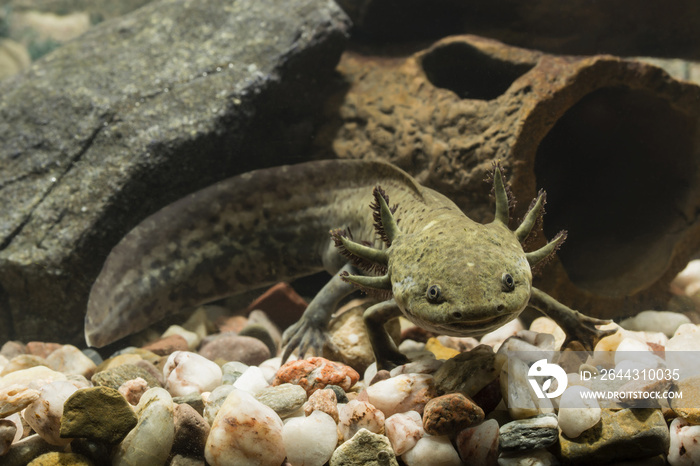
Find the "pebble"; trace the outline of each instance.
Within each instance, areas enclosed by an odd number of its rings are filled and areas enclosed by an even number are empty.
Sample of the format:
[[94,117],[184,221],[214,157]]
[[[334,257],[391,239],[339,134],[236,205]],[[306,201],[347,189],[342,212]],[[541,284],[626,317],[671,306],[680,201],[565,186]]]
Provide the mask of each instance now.
[[558,436],[558,429],[557,416],[554,414],[543,414],[529,419],[517,420],[507,423],[500,427],[499,434],[499,444],[503,452],[534,450],[542,448],[546,448],[557,442]]
[[461,430],[474,424],[479,423],[484,420],[484,411],[469,398],[460,393],[453,393],[431,399],[425,406],[423,417],[423,426],[425,431],[431,435],[450,435],[454,436]]
[[55,452],[49,452],[41,455],[29,462],[27,466],[93,466],[94,463],[84,456],[77,453]]
[[6,341],[0,349],[0,355],[4,356],[8,361],[16,356],[27,353],[27,348],[25,344],[19,341]]
[[682,379],[674,384],[673,391],[682,393],[682,398],[674,398],[670,400],[670,406],[677,415],[683,418],[692,424],[700,424],[700,376],[697,375]]
[[17,427],[14,422],[7,419],[0,419],[0,456],[4,455],[9,451],[10,447],[14,440],[17,432]]
[[232,332],[225,332],[211,341],[203,344],[198,353],[211,361],[223,360],[221,361],[239,361],[249,365],[257,365],[270,358],[271,353],[266,344],[256,338],[248,336],[240,336]]
[[530,386],[528,373],[529,369],[528,365],[523,361],[515,357],[511,357],[507,364],[503,364],[499,381],[505,404],[512,419],[526,419],[538,415],[536,414],[554,412],[554,410],[551,399],[547,398],[542,399],[538,398]]
[[75,391],[64,403],[63,414],[60,423],[60,436],[69,438],[78,437],[84,437],[94,441],[103,442],[110,444],[115,444],[121,441],[137,424],[137,417],[127,400],[115,389],[103,386],[99,386]]
[[561,455],[564,462],[594,464],[651,457],[657,455],[667,453],[670,440],[669,430],[661,410],[657,409],[626,408],[618,411],[603,408],[600,423],[592,428],[585,431],[578,437],[572,440],[562,432],[559,436],[559,440]]
[[80,375],[89,378],[93,375],[97,366],[92,360],[76,347],[72,345],[63,345],[49,354],[46,359],[48,366],[53,369],[66,375]]
[[[263,388],[254,395],[256,399],[265,405],[271,408],[283,419],[287,418],[300,411],[307,399],[306,391],[300,386],[287,383],[276,386]],[[323,391],[319,390],[314,395]],[[337,417],[337,409],[336,411],[336,419]]]
[[[498,459],[498,466],[555,466],[560,464],[557,458],[550,452],[544,449],[543,449],[524,452],[512,453],[503,453]],[[583,463],[587,465],[591,463]]]
[[406,466],[422,466],[426,465],[437,466],[461,466],[462,462],[457,452],[447,436],[423,436],[412,449],[400,456]]
[[354,436],[360,429],[366,429],[374,433],[381,433],[384,429],[385,417],[384,413],[367,401],[351,400],[347,404],[339,406],[338,413],[339,418],[338,429],[344,439],[347,440]]
[[278,385],[284,383],[292,383],[302,386],[310,396],[316,390],[324,388],[328,385],[339,385],[343,390],[347,391],[356,384],[359,379],[359,374],[353,369],[347,365],[331,361],[327,359],[319,357],[312,357],[307,359],[287,362],[279,369],[273,382],[273,385]]
[[[157,387],[161,387],[160,381],[148,370],[140,366],[133,364],[123,364],[94,374],[91,378],[93,385],[107,386],[118,390],[125,382],[139,378],[144,379],[148,384],[149,388]],[[142,364],[145,361],[141,360]]]
[[112,466],[153,465],[161,465],[165,463],[172,448],[175,433],[174,422],[174,405],[171,395],[163,388],[156,387],[148,390],[142,397],[136,408],[136,413],[138,417],[138,423],[126,436],[118,446],[112,460]]
[[447,360],[461,353],[460,351],[443,345],[436,337],[432,337],[426,342],[425,349],[430,352],[434,355],[436,359],[441,360]]
[[620,326],[628,330],[636,331],[659,332],[663,332],[668,338],[672,337],[680,325],[686,324],[691,322],[687,316],[676,312],[647,310],[641,312],[635,316],[625,319],[620,322]]
[[17,412],[21,411],[35,401],[39,396],[39,391],[19,384],[13,384],[0,390],[0,418],[3,418]]
[[265,328],[272,339],[274,343],[274,347],[278,349],[281,345],[282,337],[280,330],[264,311],[256,309],[248,313],[248,325],[259,325]]
[[58,343],[52,342],[31,341],[26,344],[26,353],[38,356],[45,359],[52,353],[56,350],[62,347],[63,345]]
[[283,426],[282,436],[288,462],[293,466],[323,466],[331,457],[338,442],[336,423],[329,415],[321,411],[314,411],[309,416],[292,418]]
[[477,425],[464,429],[457,435],[456,444],[458,452],[463,461],[471,466],[496,466],[499,450],[499,427],[498,422],[494,419],[489,419]]
[[135,379],[129,380],[125,382],[119,387],[118,391],[127,401],[130,405],[136,406],[140,400],[141,396],[148,390],[148,383],[142,377],[138,377]]
[[505,356],[496,354],[489,345],[480,345],[470,351],[466,352],[446,361],[434,374],[436,388],[443,393],[450,393],[459,392],[472,397],[498,377],[505,360]]
[[195,392],[201,393],[212,390],[221,384],[222,376],[222,372],[220,366],[212,361],[196,353],[184,351],[178,351],[171,354],[168,358],[163,369],[163,374],[166,380],[166,388],[172,396],[180,396]]
[[262,363],[258,366],[262,372],[265,378],[269,384],[272,384],[276,375],[282,364],[281,357],[275,357],[267,360]]
[[396,455],[401,455],[415,446],[419,439],[423,437],[425,433],[422,420],[420,414],[415,411],[406,411],[408,412],[394,414],[385,420],[385,434],[389,440]]
[[563,434],[572,439],[579,437],[582,433],[598,424],[601,418],[602,411],[597,400],[591,396],[585,396],[584,393],[592,394],[592,392],[588,387],[574,385],[566,388],[559,401],[558,424]]
[[260,324],[252,324],[249,319],[248,323],[237,335],[242,336],[255,338],[264,343],[268,350],[270,356],[275,356],[278,351],[278,344],[272,336],[266,327]]
[[22,354],[12,358],[5,366],[0,376],[4,376],[10,373],[27,369],[39,366],[49,366],[45,359],[39,356],[28,354]]
[[242,390],[254,395],[269,386],[269,384],[260,368],[256,366],[251,366],[244,371],[238,379],[234,382],[233,386],[238,389]]
[[369,402],[383,412],[385,416],[390,416],[397,413],[413,410],[422,414],[425,406],[428,401],[436,396],[436,391],[433,376],[425,374],[402,374],[395,377],[375,383],[366,389],[369,398]]
[[336,393],[331,389],[327,388],[315,391],[303,405],[305,415],[308,416],[314,411],[321,411],[329,415],[336,423],[339,421],[338,404]]
[[559,350],[562,346],[566,338],[566,334],[555,321],[548,317],[542,316],[534,319],[530,325],[529,330],[538,333],[552,335],[554,339],[554,349]]
[[215,418],[219,410],[225,401],[229,394],[236,389],[230,385],[222,385],[213,390],[206,398],[204,402],[204,406],[203,415],[209,424],[213,424]]
[[[352,307],[344,311],[340,309],[337,317],[332,320],[329,327],[330,342],[337,350],[337,355],[333,353],[334,358],[343,361],[360,372],[364,372],[368,366],[374,362],[374,356],[373,352],[362,316],[366,307],[356,301],[349,303]],[[391,324],[386,326],[397,334],[398,324],[392,325]]]
[[240,465],[280,466],[286,455],[282,435],[283,423],[277,414],[270,408],[259,402],[251,395],[243,391],[234,389],[227,397],[218,412],[211,426],[211,430],[205,448],[205,458],[210,466]]
[[228,384],[233,385],[240,376],[247,370],[249,366],[245,364],[238,361],[231,361],[226,363],[221,366],[222,372],[222,384]]
[[174,404],[174,429],[173,452],[188,455],[203,457],[206,441],[210,431],[210,424],[193,408],[187,404]]
[[190,347],[186,339],[182,336],[178,334],[171,334],[171,335],[163,337],[144,346],[142,348],[160,356],[168,356],[176,351],[189,351]]
[[39,390],[39,397],[23,411],[23,418],[32,428],[38,434],[47,442],[52,445],[63,446],[69,444],[71,439],[60,438],[61,417],[62,418],[65,402],[77,389],[73,384],[67,381],[57,381],[42,386]]
[[284,329],[297,322],[302,315],[307,306],[306,302],[288,283],[280,282],[271,287],[250,304],[247,309],[248,313],[254,310],[260,310],[266,313],[270,320],[276,324],[279,328]]
[[202,340],[203,336],[193,331],[188,330],[181,326],[177,325],[172,325],[160,336],[164,339],[172,336],[177,335],[181,337],[185,340],[187,344],[187,348],[183,349],[186,350],[192,351],[197,348]]
[[671,466],[691,466],[700,464],[700,425],[692,425],[682,418],[675,418],[670,425],[670,445],[667,458],[668,462]]
[[522,322],[516,318],[503,326],[485,335],[480,339],[480,343],[491,346],[496,352],[501,344],[508,338],[516,334],[520,331],[524,329]]
[[359,465],[368,466],[398,466],[397,459],[389,441],[384,435],[373,433],[366,429],[360,429],[352,438],[339,446],[334,452],[329,462],[329,466],[355,466]]

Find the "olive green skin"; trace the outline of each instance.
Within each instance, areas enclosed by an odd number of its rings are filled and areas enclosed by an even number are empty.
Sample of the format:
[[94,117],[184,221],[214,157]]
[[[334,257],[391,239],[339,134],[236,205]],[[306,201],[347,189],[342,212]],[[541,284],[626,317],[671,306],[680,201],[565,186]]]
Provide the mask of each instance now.
[[[455,336],[480,336],[498,328],[518,316],[527,305],[530,298],[532,273],[524,252],[514,233],[504,225],[498,222],[482,225],[463,217],[450,219],[449,223],[437,219],[418,232],[411,234],[402,234],[396,237],[390,249],[388,268],[388,273],[391,278],[393,297],[404,315],[418,326],[437,333]],[[512,285],[503,282],[507,276],[512,277]],[[437,286],[437,297],[430,295],[435,292]]]

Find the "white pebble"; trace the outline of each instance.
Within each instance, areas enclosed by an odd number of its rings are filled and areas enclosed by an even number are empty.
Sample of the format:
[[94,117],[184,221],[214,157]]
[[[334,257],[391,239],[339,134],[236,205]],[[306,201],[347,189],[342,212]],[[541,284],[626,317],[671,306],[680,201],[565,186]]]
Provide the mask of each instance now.
[[485,335],[481,338],[480,343],[492,346],[497,353],[500,346],[507,338],[516,334],[524,328],[521,321],[516,318],[503,326]]
[[282,432],[283,441],[287,456],[287,461],[293,466],[322,466],[330,459],[336,447],[338,440],[336,423],[329,415],[321,411],[315,410],[307,417],[298,417],[288,420],[284,426]]
[[406,411],[408,412],[395,414],[386,419],[385,424],[385,435],[389,440],[396,455],[400,456],[407,451],[413,448],[420,438],[424,437],[424,432],[421,415],[415,411]]
[[620,324],[623,328],[634,331],[661,332],[667,336],[672,337],[680,325],[692,322],[687,316],[676,312],[647,310],[641,312],[635,316],[623,320]]
[[184,338],[187,343],[190,350],[194,350],[198,347],[202,340],[202,338],[196,333],[192,331],[186,329],[178,325],[171,325],[161,336],[161,338],[165,338],[174,335],[178,335]]
[[228,396],[216,415],[206,442],[205,457],[209,465],[214,466],[238,465],[243,466],[279,466],[283,461],[286,455],[282,435],[283,423],[277,414],[270,408],[259,402],[251,395],[243,391],[234,389]]
[[242,374],[233,385],[237,389],[242,390],[254,395],[263,389],[269,386],[269,384],[262,371],[258,366],[249,366]]
[[671,466],[691,466],[700,464],[700,425],[690,425],[687,421],[682,418],[675,418],[670,426],[670,445],[667,460]]
[[354,436],[360,429],[364,428],[373,433],[379,433],[383,430],[385,421],[385,416],[382,412],[369,402],[356,400],[350,400],[347,404],[338,406],[338,411],[339,421],[338,428],[344,439],[348,440]]
[[181,396],[196,392],[201,394],[206,391],[210,391],[221,384],[222,378],[222,373],[221,368],[217,364],[198,354],[190,352],[180,351],[176,351],[169,356],[163,369],[163,373],[166,380],[166,388],[172,396]]
[[475,426],[469,427],[461,431],[458,435],[456,441],[459,454],[463,461],[471,466],[490,466],[494,464],[498,456],[499,442],[499,434],[500,434],[498,422],[494,419],[489,419]]
[[390,416],[397,413],[415,410],[422,414],[425,404],[433,394],[434,390],[434,380],[431,375],[423,374],[403,374],[378,382],[370,386],[366,390],[369,398],[369,402],[385,414],[385,416]]
[[97,366],[93,361],[75,346],[66,344],[52,352],[46,359],[48,366],[57,371],[67,375],[80,375],[86,377],[91,377]]
[[562,395],[559,404],[559,410],[558,417],[560,430],[569,438],[575,438],[585,431],[597,424],[601,418],[601,409],[597,400],[592,397],[584,396],[583,393],[593,394],[593,392],[586,387],[580,386],[573,386],[567,388]]
[[638,363],[641,367],[648,368],[656,368],[661,361],[658,356],[651,352],[647,344],[632,337],[627,337],[622,340],[615,351],[614,361],[617,367],[624,361],[629,361]]
[[0,390],[15,384],[27,387],[33,389],[38,389],[43,385],[51,383],[55,381],[65,381],[67,376],[59,372],[53,370],[45,366],[37,366],[26,369],[15,371],[0,377]]
[[166,462],[173,444],[175,434],[174,423],[174,404],[171,396],[164,388],[154,387],[144,393],[135,409],[138,419],[138,423],[127,435],[118,446],[112,461],[112,466],[157,465],[162,465]]
[[281,366],[281,357],[275,357],[264,361],[259,365],[258,365],[268,383],[271,384],[275,377],[277,372]]
[[72,439],[60,438],[60,423],[63,412],[63,407],[65,402],[77,389],[73,384],[67,381],[57,381],[42,386],[39,391],[39,397],[23,411],[23,416],[26,422],[48,443],[52,445],[63,446],[71,442]]
[[461,466],[462,463],[457,452],[447,436],[423,436],[416,444],[413,448],[402,455],[401,458],[407,466],[421,466],[425,465],[438,466]]
[[0,390],[0,418],[3,418],[11,414],[19,412],[35,401],[40,395],[38,390],[28,388],[22,385],[14,384]]

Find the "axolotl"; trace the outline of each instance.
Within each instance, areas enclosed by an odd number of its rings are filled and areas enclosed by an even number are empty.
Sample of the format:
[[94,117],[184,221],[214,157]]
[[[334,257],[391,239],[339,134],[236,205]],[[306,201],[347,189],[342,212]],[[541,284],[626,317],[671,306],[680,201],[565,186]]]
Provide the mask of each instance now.
[[564,305],[532,285],[532,269],[554,253],[567,236],[563,231],[541,248],[526,253],[522,245],[542,216],[546,193],[541,191],[516,230],[509,229],[510,199],[501,169],[495,164],[492,175],[495,210],[494,221],[484,224],[471,220],[448,197],[421,185],[404,171],[386,162],[355,160],[325,160],[258,170],[227,179],[170,204],[141,222],[112,249],[90,293],[85,323],[85,338],[90,346],[102,346],[149,326],[174,311],[189,308],[262,286],[327,270],[333,276],[309,304],[299,321],[284,332],[285,360],[295,348],[303,356],[312,348],[317,355],[327,339],[326,329],[339,301],[359,287],[380,301],[368,308],[363,317],[379,368],[389,368],[407,362],[383,326],[386,322],[401,315],[426,330],[453,336],[481,336],[514,319],[529,305],[549,316],[565,330],[568,340],[579,340],[587,349],[608,332],[596,327],[608,321],[588,317]]

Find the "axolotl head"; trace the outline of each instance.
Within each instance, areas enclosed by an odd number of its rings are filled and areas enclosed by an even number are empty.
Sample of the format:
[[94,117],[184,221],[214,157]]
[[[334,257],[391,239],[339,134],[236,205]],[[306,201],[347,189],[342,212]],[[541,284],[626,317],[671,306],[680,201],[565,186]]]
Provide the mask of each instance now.
[[519,315],[529,302],[532,284],[532,268],[552,255],[565,239],[565,232],[561,233],[545,246],[533,252],[525,252],[521,245],[540,218],[545,200],[544,192],[540,192],[519,227],[514,231],[509,229],[509,200],[500,169],[495,166],[493,180],[496,202],[495,220],[487,225],[474,222],[457,209],[442,209],[409,233],[401,231],[388,204],[387,195],[379,188],[375,189],[375,222],[378,232],[389,248],[378,250],[353,242],[338,232],[334,236],[336,243],[345,255],[361,267],[370,268],[383,274],[379,277],[347,275],[345,279],[367,290],[384,292],[392,297],[405,316],[420,327],[442,334],[457,336],[480,336],[498,328]]
[[516,317],[526,306],[529,300],[532,280],[531,269],[524,252],[513,232],[499,222],[484,225],[472,222],[464,216],[464,221],[453,220],[452,224],[436,223],[417,233],[399,235],[392,244],[388,267],[388,273],[391,278],[393,298],[406,317],[421,327],[442,334],[457,336],[480,336],[499,327]]

